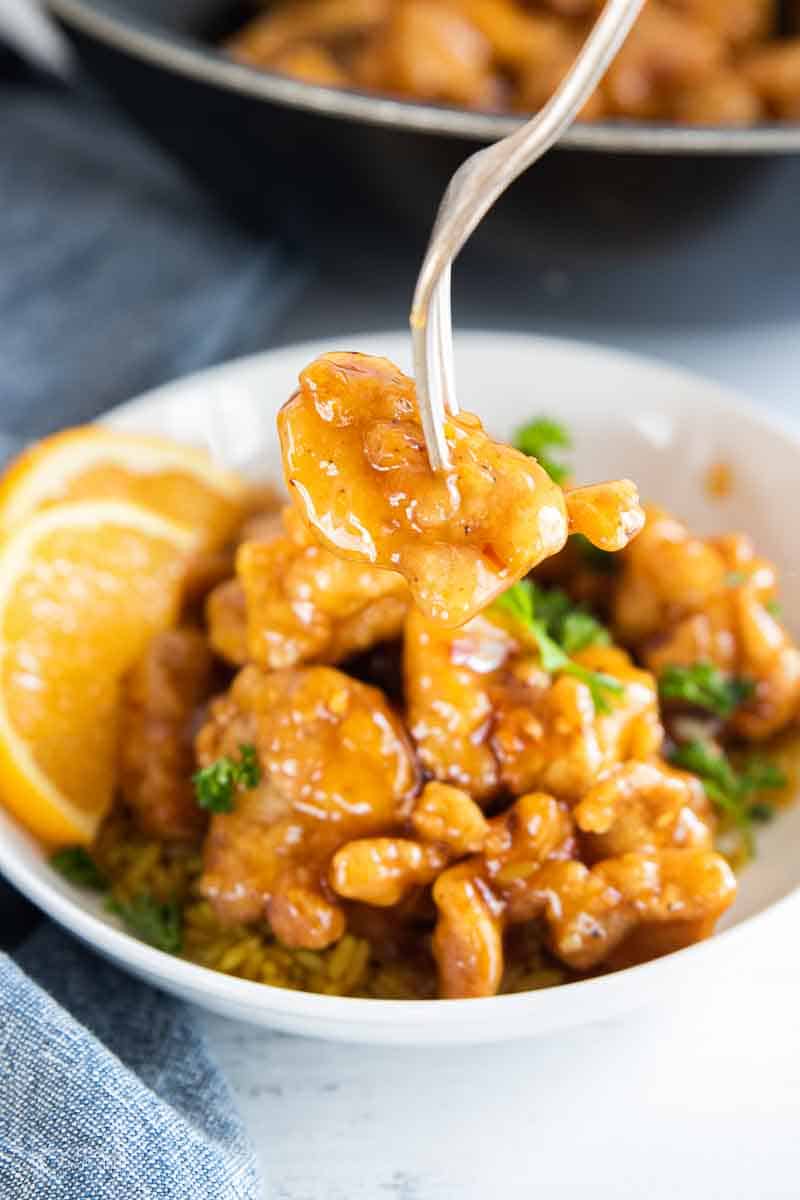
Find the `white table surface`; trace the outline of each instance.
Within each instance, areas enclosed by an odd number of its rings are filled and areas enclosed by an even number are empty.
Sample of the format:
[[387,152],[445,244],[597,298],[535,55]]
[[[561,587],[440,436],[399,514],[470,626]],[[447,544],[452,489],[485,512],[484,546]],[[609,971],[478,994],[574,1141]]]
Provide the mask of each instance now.
[[514,1200],[536,1196],[569,1200],[793,1200],[800,1194],[800,954],[795,917],[777,922],[746,960],[692,984],[676,1008],[653,1008],[618,1022],[524,1043],[433,1051],[350,1046],[261,1033],[221,1018],[205,1017],[211,1043],[228,1076],[261,1160],[269,1200]]
[[[474,1049],[412,1050],[345,1046],[267,1034],[218,1018],[205,1017],[212,1046],[234,1089],[263,1166],[267,1200],[526,1200],[750,1200],[796,1200],[800,1195],[800,931],[791,913],[777,915],[742,961],[693,982],[677,1008],[651,1009],[617,1023],[580,1029],[543,1040]],[[800,415],[800,324],[755,324],[707,332],[642,330],[615,337],[613,342],[702,370],[763,402]]]

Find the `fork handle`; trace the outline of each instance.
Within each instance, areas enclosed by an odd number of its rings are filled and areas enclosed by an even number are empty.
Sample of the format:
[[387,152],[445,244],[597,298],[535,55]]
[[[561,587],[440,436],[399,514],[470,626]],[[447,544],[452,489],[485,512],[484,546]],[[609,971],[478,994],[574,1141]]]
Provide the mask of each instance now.
[[452,263],[471,234],[502,193],[529,167],[551,147],[574,120],[611,63],[644,5],[645,0],[608,0],[567,75],[542,109],[513,133],[469,157],[454,174],[442,199],[415,291],[411,317],[412,328],[426,323],[433,288],[445,268]]
[[607,69],[644,5],[645,0],[608,0],[567,75],[542,109],[512,134],[468,157],[453,176],[441,202],[415,289],[410,320],[420,414],[431,468],[439,472],[449,466],[449,454],[443,426],[445,412],[458,412],[454,389],[449,294],[451,265],[476,226],[510,184],[550,148],[573,121]]

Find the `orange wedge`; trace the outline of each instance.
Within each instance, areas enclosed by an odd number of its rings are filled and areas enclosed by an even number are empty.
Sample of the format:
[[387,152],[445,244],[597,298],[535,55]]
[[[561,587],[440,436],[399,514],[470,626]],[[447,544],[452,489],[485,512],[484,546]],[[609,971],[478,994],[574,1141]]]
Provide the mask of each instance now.
[[0,547],[0,799],[30,831],[51,845],[90,842],[112,799],[119,685],[120,677],[141,655],[150,637],[176,619],[186,558],[197,550],[197,535],[139,506],[120,501],[87,501],[46,508],[17,528]]
[[215,464],[205,451],[166,439],[117,431],[97,425],[85,425],[56,434],[35,444],[13,462],[0,481],[0,536],[4,536],[38,510],[57,502],[88,500],[123,500],[139,503],[167,519],[203,532],[202,546],[213,549],[226,541],[243,517],[247,487],[240,476]]

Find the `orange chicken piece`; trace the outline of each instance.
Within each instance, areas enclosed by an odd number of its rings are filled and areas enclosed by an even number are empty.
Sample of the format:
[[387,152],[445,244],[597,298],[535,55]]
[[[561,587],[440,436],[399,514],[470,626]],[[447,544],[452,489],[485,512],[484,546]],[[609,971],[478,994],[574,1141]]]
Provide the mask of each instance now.
[[418,784],[416,765],[403,727],[378,691],[327,667],[265,672],[250,664],[236,677],[228,693],[213,703],[210,719],[197,738],[198,760],[204,767],[223,755],[237,755],[240,745],[254,745],[263,776],[255,789],[237,793],[234,811],[214,814],[206,844],[201,888],[221,919],[235,924],[267,918],[276,936],[287,945],[319,949],[338,941],[347,927],[344,910],[328,883],[329,863],[339,847],[353,840],[394,830],[410,813]]
[[280,411],[278,423],[287,487],[305,521],[326,546],[346,559],[395,570],[405,577],[416,605],[431,619],[451,628],[463,624],[538,563],[563,548],[569,527],[620,549],[643,522],[632,483],[574,490],[567,498],[534,459],[488,437],[476,415],[465,413],[447,419],[446,434],[453,464],[450,470],[434,474],[427,460],[413,382],[385,359],[351,353],[327,354],[301,372],[299,390]]

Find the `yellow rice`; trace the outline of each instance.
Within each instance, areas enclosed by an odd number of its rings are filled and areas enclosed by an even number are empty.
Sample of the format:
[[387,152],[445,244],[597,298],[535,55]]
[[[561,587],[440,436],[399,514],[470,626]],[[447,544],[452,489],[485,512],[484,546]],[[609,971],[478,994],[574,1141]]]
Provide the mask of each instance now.
[[[347,932],[337,944],[323,951],[287,948],[275,939],[266,923],[250,927],[222,925],[211,906],[197,891],[202,860],[196,848],[170,845],[143,836],[120,811],[108,818],[94,847],[92,855],[110,884],[111,898],[124,903],[145,894],[162,903],[175,902],[181,908],[183,923],[181,958],[233,976],[285,988],[329,995],[392,999],[428,999],[436,996],[435,965],[422,937],[413,962],[383,961],[367,940]],[[533,930],[521,952],[511,956],[501,990],[514,992],[552,986],[563,982],[568,975],[545,958]]]
[[[422,937],[413,961],[383,960],[366,939],[348,933],[335,945],[323,951],[287,948],[274,937],[266,923],[248,927],[222,924],[210,904],[200,895],[197,886],[202,867],[200,848],[161,843],[140,833],[122,809],[118,809],[106,820],[91,854],[109,882],[112,899],[125,903],[145,894],[162,903],[177,902],[182,914],[182,957],[226,974],[285,988],[330,995],[393,999],[427,999],[436,997],[436,970],[429,948],[429,934]],[[555,986],[572,978],[567,970],[554,963],[543,950],[536,923],[515,930],[514,944],[508,951],[501,992],[510,993]],[[778,795],[773,791],[763,797],[779,807],[792,802],[800,784],[800,740],[794,735],[773,740],[768,750],[787,777],[787,786]],[[716,829],[716,846],[738,872],[749,862],[750,848],[740,829],[723,815]],[[505,869],[508,877],[528,875],[533,865],[522,862]]]

